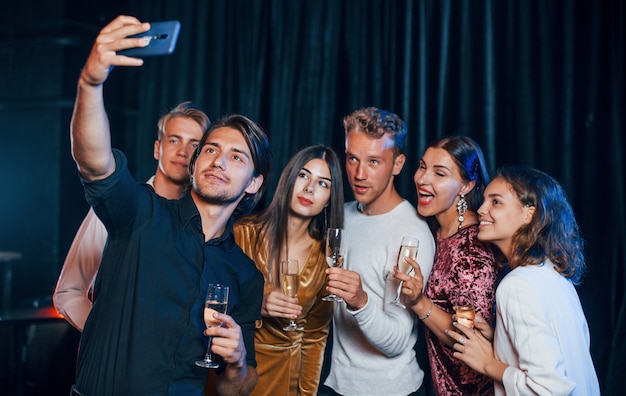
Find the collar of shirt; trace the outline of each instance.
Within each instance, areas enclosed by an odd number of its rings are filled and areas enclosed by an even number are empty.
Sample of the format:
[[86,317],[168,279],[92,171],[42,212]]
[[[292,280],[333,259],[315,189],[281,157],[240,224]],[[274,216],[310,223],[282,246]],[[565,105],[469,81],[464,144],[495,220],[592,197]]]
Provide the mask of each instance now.
[[[181,223],[186,227],[191,226],[195,227],[202,233],[200,214],[189,192],[188,192],[179,200],[180,208],[179,214]],[[234,220],[231,215],[227,223],[223,234],[206,242],[207,244],[218,245],[223,243],[225,249],[231,251],[235,246],[235,241],[233,231]]]

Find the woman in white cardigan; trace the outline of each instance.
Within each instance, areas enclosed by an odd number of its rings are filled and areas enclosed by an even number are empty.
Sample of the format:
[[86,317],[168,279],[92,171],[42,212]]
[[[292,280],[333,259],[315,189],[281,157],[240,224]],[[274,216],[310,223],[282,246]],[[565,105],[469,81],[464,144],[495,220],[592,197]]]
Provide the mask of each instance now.
[[455,322],[455,331],[448,332],[456,341],[454,355],[476,370],[495,379],[495,395],[600,395],[599,385],[589,350],[590,340],[588,326],[574,285],[578,284],[585,270],[583,243],[572,209],[562,188],[554,178],[538,170],[519,166],[501,168],[484,192],[484,202],[478,211],[480,223],[478,239],[493,243],[501,252],[510,271],[499,284],[496,293],[496,322],[495,333],[478,315],[474,331]]

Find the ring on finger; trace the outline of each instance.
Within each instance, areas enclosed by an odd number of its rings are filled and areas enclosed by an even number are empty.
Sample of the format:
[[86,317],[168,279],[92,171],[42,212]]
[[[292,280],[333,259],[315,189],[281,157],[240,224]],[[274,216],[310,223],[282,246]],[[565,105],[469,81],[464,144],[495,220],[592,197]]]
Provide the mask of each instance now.
[[466,343],[467,339],[465,336],[461,336],[460,340],[459,338],[459,344],[460,342],[463,346]]

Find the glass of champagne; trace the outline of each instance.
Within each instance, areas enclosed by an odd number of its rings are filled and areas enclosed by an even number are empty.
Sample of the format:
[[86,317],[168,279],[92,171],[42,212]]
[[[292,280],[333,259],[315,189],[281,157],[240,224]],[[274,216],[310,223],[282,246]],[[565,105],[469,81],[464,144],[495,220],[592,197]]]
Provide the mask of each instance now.
[[[228,303],[229,287],[221,284],[209,284],[205,300],[205,305],[203,313],[204,321],[207,328],[214,326],[221,326],[222,322],[213,317],[213,313],[226,313]],[[212,337],[209,337],[207,349],[204,360],[195,361],[195,365],[206,368],[218,368],[219,366],[217,362],[213,361],[211,349]]]
[[[326,258],[327,262],[330,267],[341,267],[343,263],[343,258],[340,253],[342,230],[339,228],[328,228],[327,232],[326,245]],[[322,300],[327,301],[343,301],[342,298],[334,294],[330,294],[330,295],[323,297]]]
[[[412,273],[413,267],[404,259],[409,258],[416,260],[419,244],[419,240],[413,237],[403,236],[401,246],[398,254],[397,263],[398,271],[405,274]],[[400,302],[401,292],[403,282],[401,281],[398,286],[396,297],[392,301],[391,303],[398,305],[404,308],[406,307]]]
[[[281,263],[281,284],[283,293],[290,297],[297,297],[299,286],[299,265],[297,260],[283,260]],[[291,319],[289,324],[282,329],[285,331],[302,331],[303,327],[297,325],[294,319]]]
[[455,311],[457,318],[457,322],[462,324],[467,327],[474,328],[475,308],[475,303],[473,299],[469,294],[458,293],[453,296],[454,300],[450,302],[452,302],[454,306]]

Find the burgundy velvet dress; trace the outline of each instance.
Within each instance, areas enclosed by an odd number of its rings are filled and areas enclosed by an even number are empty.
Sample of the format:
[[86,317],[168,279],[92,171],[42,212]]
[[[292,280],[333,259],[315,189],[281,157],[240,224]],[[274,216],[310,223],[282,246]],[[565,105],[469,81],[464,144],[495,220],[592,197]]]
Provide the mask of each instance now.
[[[461,230],[451,237],[444,239],[438,237],[434,265],[426,286],[426,295],[440,308],[450,314],[454,314],[455,296],[460,293],[468,295],[475,301],[477,313],[493,325],[497,266],[489,244],[477,240],[478,225],[473,225]],[[426,337],[433,384],[437,395],[494,395],[493,379],[478,373],[453,356],[454,350],[439,340],[437,336],[426,328]]]

